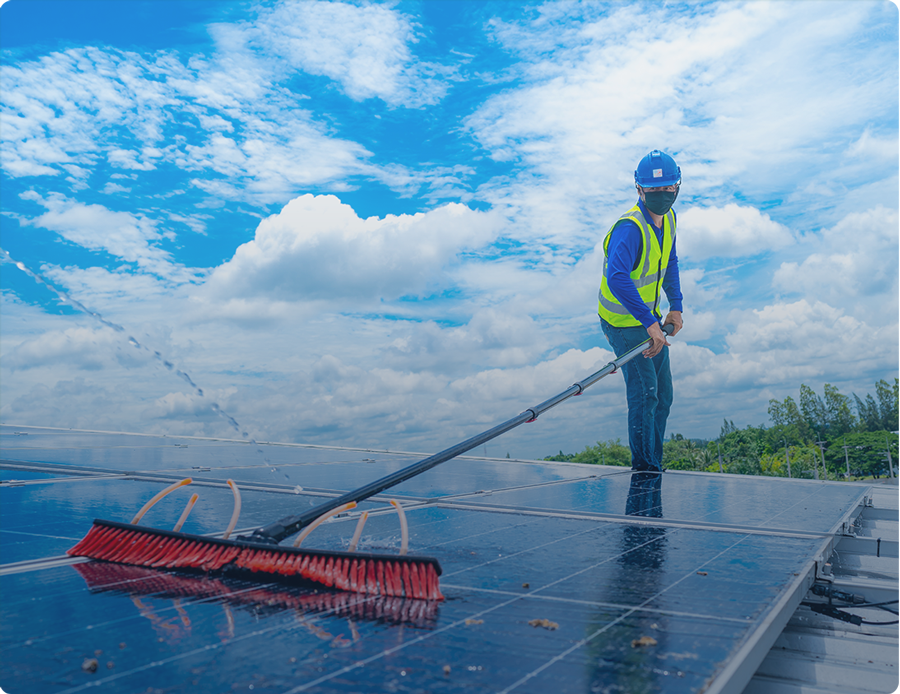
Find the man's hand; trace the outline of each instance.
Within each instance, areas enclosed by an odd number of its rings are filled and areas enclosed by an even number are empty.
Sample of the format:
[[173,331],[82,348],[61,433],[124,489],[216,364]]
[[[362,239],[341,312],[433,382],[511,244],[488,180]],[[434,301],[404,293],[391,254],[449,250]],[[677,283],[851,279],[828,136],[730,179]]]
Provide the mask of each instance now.
[[647,330],[648,335],[652,338],[653,342],[647,349],[642,352],[645,358],[651,358],[655,356],[661,351],[664,346],[668,346],[669,344],[666,339],[666,336],[661,327],[658,323],[653,323]]
[[670,311],[667,315],[662,325],[672,324],[674,328],[672,335],[676,335],[683,328],[682,313],[679,311]]

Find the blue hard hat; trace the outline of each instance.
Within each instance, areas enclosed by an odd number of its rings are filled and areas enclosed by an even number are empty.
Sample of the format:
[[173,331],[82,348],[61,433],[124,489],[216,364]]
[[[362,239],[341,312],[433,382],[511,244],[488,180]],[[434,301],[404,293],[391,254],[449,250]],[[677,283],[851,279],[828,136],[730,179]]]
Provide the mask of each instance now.
[[635,183],[643,188],[663,187],[673,185],[679,185],[681,181],[681,170],[672,157],[665,153],[658,150],[653,150],[640,161],[635,172]]

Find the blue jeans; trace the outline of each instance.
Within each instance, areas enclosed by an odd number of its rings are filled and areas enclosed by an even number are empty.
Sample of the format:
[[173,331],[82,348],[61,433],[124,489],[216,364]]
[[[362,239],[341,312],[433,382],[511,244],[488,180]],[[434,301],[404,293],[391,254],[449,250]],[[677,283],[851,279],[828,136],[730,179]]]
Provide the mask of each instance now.
[[[669,362],[668,347],[663,347],[660,353],[649,359],[640,354],[621,368],[625,380],[628,410],[628,425],[629,443],[632,455],[632,469],[642,471],[662,471],[663,446],[666,424],[673,398],[673,388]],[[601,327],[616,355],[620,356],[648,338],[647,330],[641,326],[618,328],[601,319]]]

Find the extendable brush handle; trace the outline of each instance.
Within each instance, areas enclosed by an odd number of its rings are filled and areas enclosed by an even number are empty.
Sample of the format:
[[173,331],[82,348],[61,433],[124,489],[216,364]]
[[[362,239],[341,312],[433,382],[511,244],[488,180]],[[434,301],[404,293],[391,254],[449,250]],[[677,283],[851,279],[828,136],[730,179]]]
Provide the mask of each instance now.
[[[621,356],[610,362],[601,370],[574,384],[561,393],[484,432],[358,489],[328,501],[304,513],[286,517],[274,523],[255,530],[247,539],[256,542],[275,544],[297,532],[323,514],[347,503],[361,501],[399,484],[453,458],[477,447],[524,423],[534,421],[541,414],[572,396],[580,395],[586,388],[619,369],[623,365],[642,353],[653,340],[650,337]],[[674,326],[667,324],[662,329],[668,336],[674,332]]]

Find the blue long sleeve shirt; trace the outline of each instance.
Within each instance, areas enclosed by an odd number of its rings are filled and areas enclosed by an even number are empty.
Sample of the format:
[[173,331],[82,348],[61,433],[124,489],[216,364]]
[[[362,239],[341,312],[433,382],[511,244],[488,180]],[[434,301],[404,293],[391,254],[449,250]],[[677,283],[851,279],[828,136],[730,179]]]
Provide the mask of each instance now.
[[[640,259],[642,252],[643,238],[640,228],[634,223],[627,220],[618,224],[612,234],[607,249],[607,281],[609,289],[619,302],[646,328],[658,321],[644,303],[630,275]],[[662,285],[672,311],[682,311],[683,297],[681,291],[675,240],[673,240],[670,257]],[[638,205],[662,245],[662,229],[654,225],[651,218],[642,201],[638,201]]]

